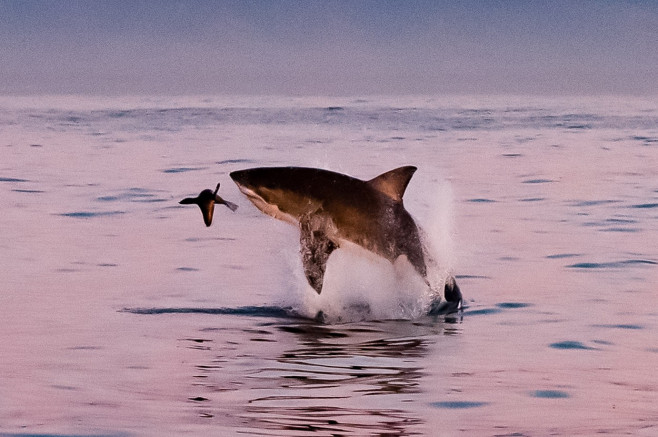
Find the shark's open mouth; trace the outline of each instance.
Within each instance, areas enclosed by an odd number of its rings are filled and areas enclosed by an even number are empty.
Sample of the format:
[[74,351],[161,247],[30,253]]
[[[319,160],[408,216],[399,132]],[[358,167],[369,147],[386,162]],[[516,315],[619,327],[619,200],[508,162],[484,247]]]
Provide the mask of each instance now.
[[241,192],[245,195],[253,202],[265,202],[264,199],[255,193],[254,191],[247,187],[238,183],[236,183],[236,184]]
[[240,191],[260,210],[264,213],[278,219],[289,223],[298,226],[299,222],[296,218],[291,215],[281,211],[277,205],[268,202],[253,190],[243,185],[236,183]]

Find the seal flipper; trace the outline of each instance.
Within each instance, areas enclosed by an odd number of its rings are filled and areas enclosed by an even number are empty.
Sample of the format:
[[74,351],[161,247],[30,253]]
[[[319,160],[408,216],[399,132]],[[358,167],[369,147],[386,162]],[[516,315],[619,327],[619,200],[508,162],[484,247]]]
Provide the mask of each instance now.
[[303,267],[308,283],[319,295],[322,289],[325,270],[327,261],[330,255],[338,246],[321,230],[315,229],[312,225],[312,220],[307,219],[300,221],[300,252],[302,256]]

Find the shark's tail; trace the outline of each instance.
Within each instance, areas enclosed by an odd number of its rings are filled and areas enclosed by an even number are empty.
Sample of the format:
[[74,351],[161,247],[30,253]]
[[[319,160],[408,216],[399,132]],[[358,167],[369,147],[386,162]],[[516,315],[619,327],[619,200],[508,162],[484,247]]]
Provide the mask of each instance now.
[[450,276],[446,281],[444,288],[444,294],[446,301],[452,303],[456,305],[457,309],[460,309],[462,305],[462,295],[459,286],[458,286],[454,277]]
[[432,303],[428,311],[428,315],[444,315],[454,313],[462,310],[463,304],[463,300],[461,292],[453,276],[449,276],[446,280],[444,288],[444,294],[445,300],[442,301],[438,300]]

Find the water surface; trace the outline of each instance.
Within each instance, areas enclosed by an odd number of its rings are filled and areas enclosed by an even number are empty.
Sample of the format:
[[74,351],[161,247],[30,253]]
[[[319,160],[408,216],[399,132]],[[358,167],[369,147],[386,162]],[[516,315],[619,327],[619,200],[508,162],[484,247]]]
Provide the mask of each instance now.
[[[80,99],[76,98],[0,99],[0,196],[3,206],[0,241],[1,288],[0,435],[109,436],[174,435],[474,435],[655,435],[658,431],[658,347],[658,206],[658,105],[643,99],[415,98],[344,99],[180,98]],[[423,227],[441,268],[455,272],[468,305],[461,315],[425,316],[429,299],[405,280],[390,285],[391,266],[344,253],[334,257],[328,276],[331,288],[318,299],[303,281],[296,230],[261,214],[242,197],[228,177],[229,171],[256,166],[297,165],[321,167],[368,179],[400,165],[419,166],[406,192],[405,205]],[[206,229],[197,210],[176,202],[221,182],[221,195],[241,206],[236,213],[218,208],[213,226]],[[324,324],[311,318],[319,308],[332,316]]]

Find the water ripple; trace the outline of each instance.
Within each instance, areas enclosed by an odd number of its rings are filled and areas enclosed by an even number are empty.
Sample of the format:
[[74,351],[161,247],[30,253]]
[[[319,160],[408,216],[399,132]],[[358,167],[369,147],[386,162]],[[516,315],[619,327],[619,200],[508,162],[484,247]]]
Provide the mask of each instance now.
[[631,260],[627,260],[612,262],[603,262],[599,263],[589,262],[585,262],[568,265],[566,266],[567,268],[586,269],[596,269],[619,268],[623,268],[629,266],[658,265],[658,262],[650,260],[638,259],[633,259]]
[[120,311],[134,314],[147,315],[176,314],[205,314],[228,315],[237,315],[257,317],[286,318],[301,318],[291,307],[265,306],[244,306],[235,308],[225,307],[217,308],[189,307],[153,308],[125,308]]
[[80,211],[76,212],[65,213],[59,214],[60,216],[76,218],[93,218],[118,215],[126,213],[123,211],[99,211],[95,212],[87,211]]
[[571,340],[567,341],[558,342],[550,344],[551,348],[567,350],[592,350],[596,349],[586,345],[581,342],[577,341]]
[[464,409],[477,408],[485,406],[489,404],[488,402],[464,401],[443,401],[439,402],[434,402],[430,404],[432,406],[436,408],[453,409]]
[[566,392],[558,390],[537,390],[530,394],[534,397],[538,398],[557,399],[568,398],[571,396]]

